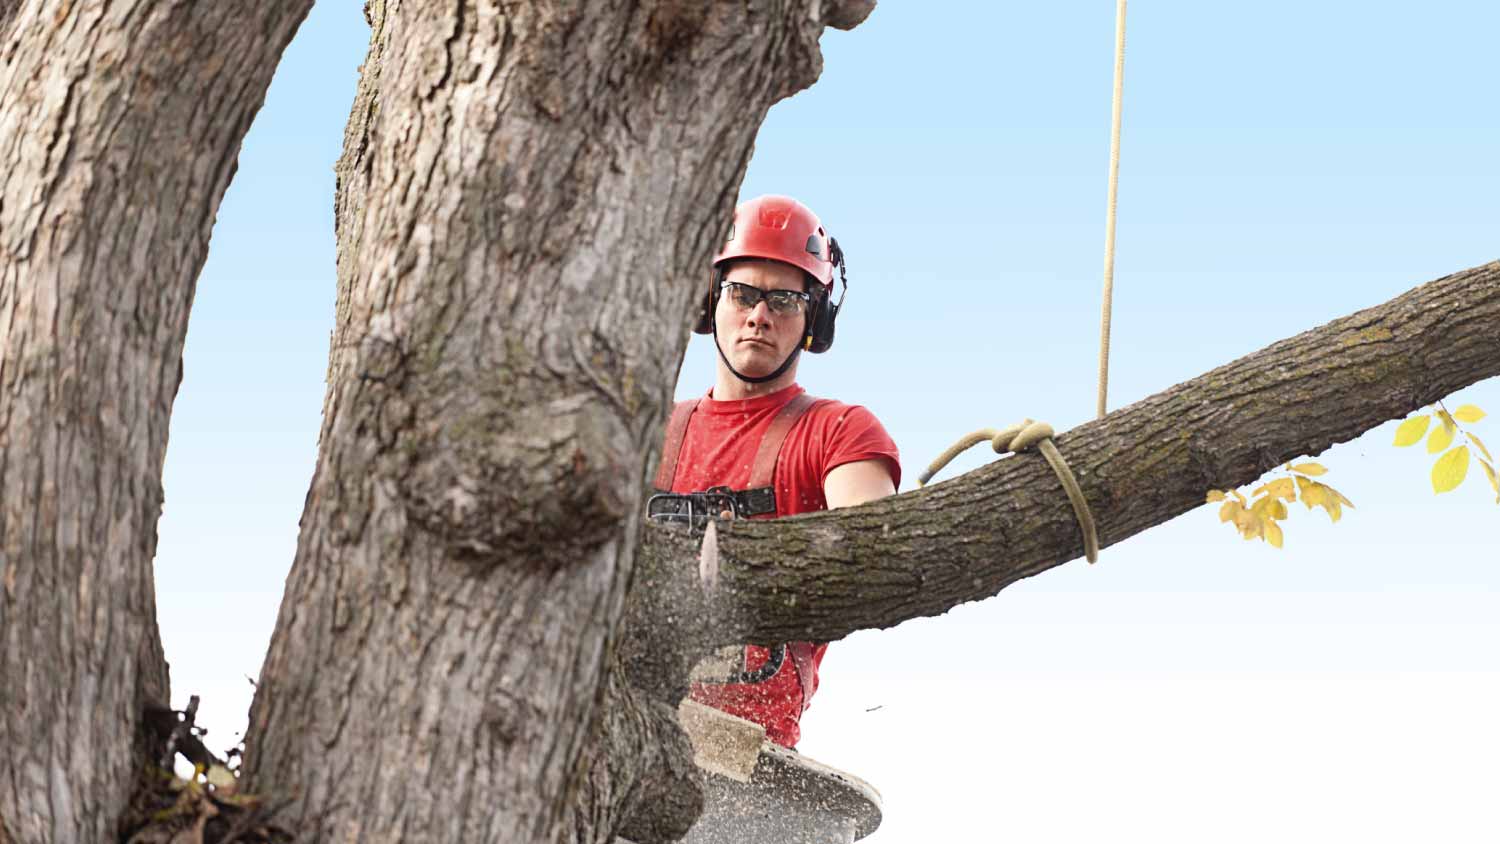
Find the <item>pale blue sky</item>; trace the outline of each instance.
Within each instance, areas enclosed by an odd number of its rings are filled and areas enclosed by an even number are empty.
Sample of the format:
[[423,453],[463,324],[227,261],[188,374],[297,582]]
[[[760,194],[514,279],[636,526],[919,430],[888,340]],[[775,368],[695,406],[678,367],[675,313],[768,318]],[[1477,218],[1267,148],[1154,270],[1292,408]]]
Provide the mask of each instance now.
[[[1319,457],[1358,508],[1337,525],[1295,506],[1284,552],[1241,541],[1206,508],[1104,551],[1098,566],[1074,562],[940,618],[857,635],[831,648],[801,749],[869,780],[885,794],[887,822],[871,841],[1496,841],[1500,759],[1500,511],[1476,470],[1461,490],[1435,498],[1425,452],[1390,448],[1393,423]],[[1272,342],[1500,254],[1499,5],[1434,3],[1139,3],[1130,8],[1111,402],[1117,408]],[[1066,429],[1093,415],[1115,4],[886,3],[857,31],[824,36],[825,75],[813,88],[771,110],[741,194],[793,193],[815,209],[848,253],[852,287],[833,351],[804,361],[801,380],[812,392],[870,406],[897,439],[908,479],[962,432],[1033,415]],[[157,568],[160,619],[178,700],[202,693],[213,744],[227,745],[243,726],[251,688],[272,628],[315,453],[333,301],[332,172],[368,32],[357,5],[323,2],[289,48],[222,208],[193,314],[168,456]],[[700,393],[712,381],[713,347],[693,341],[678,393]],[[1500,444],[1500,384],[1492,380],[1458,394],[1496,414],[1474,428]],[[942,477],[989,458],[975,453]]]

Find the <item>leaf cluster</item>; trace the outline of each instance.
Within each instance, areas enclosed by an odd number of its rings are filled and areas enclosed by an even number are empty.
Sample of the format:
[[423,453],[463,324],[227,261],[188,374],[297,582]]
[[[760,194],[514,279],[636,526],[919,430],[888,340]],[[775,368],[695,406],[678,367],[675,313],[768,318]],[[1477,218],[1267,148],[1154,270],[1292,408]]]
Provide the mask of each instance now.
[[1344,506],[1354,507],[1353,503],[1335,489],[1311,478],[1326,475],[1326,468],[1317,463],[1286,464],[1287,476],[1271,480],[1252,491],[1253,502],[1237,490],[1210,490],[1207,494],[1207,503],[1222,502],[1219,512],[1219,521],[1232,523],[1244,539],[1260,539],[1277,548],[1283,547],[1284,533],[1280,523],[1288,517],[1287,502],[1301,500],[1307,508],[1322,507],[1334,523],[1340,520]]
[[185,779],[151,763],[142,773],[121,826],[120,841],[124,844],[289,844],[293,839],[291,833],[273,823],[271,819],[284,805],[273,805],[264,797],[239,793],[236,773],[221,763],[205,768],[195,764],[193,775]]
[[[1428,454],[1440,454],[1431,471],[1431,482],[1435,495],[1451,491],[1464,483],[1472,457],[1470,445],[1479,453],[1477,459],[1496,495],[1496,503],[1500,505],[1500,476],[1495,467],[1495,460],[1483,442],[1471,431],[1464,429],[1459,423],[1476,423],[1485,417],[1485,412],[1475,405],[1464,404],[1451,414],[1439,402],[1432,411],[1407,419],[1397,428],[1394,445],[1398,447],[1410,447],[1426,437]],[[1450,449],[1460,434],[1466,442]],[[1435,418],[1438,424],[1435,428],[1432,424]]]

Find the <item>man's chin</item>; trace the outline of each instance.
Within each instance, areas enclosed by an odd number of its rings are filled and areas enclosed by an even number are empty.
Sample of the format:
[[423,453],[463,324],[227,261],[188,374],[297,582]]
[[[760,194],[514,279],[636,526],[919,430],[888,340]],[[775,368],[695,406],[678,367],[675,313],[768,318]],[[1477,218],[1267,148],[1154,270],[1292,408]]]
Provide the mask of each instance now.
[[782,361],[774,359],[774,351],[768,349],[763,352],[737,355],[734,364],[736,370],[743,376],[750,378],[758,378],[767,376],[774,372],[780,365]]

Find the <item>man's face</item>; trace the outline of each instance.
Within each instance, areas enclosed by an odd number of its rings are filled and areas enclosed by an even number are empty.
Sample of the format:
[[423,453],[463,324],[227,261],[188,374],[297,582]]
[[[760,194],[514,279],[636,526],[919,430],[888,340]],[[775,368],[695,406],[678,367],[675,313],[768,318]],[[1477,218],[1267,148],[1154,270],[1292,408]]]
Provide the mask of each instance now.
[[[724,355],[739,372],[748,377],[758,377],[771,373],[785,361],[803,338],[809,306],[805,303],[794,313],[779,313],[764,299],[747,309],[738,304],[731,288],[720,292],[715,312],[715,326],[719,343]],[[804,274],[800,269],[779,262],[756,260],[733,264],[724,280],[764,290],[804,291]]]

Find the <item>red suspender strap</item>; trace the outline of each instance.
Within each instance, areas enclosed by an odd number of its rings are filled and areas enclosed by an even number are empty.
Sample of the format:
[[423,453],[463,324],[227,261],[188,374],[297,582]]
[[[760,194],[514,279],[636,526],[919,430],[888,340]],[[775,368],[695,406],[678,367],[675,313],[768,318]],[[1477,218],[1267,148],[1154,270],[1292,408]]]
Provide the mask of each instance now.
[[676,403],[666,429],[659,467],[654,484],[655,488],[662,492],[670,492],[675,475],[678,457],[687,432],[688,423],[698,404],[698,398]]
[[[790,431],[805,413],[821,401],[803,392],[793,399],[780,411],[768,430],[759,447],[748,486],[751,490],[772,486],[778,457]],[[806,709],[812,696],[816,668],[813,657],[814,645],[808,642],[791,642],[786,645],[788,654],[797,672],[802,695],[801,708]]]
[[821,400],[802,392],[790,401],[780,410],[762,439],[755,458],[747,489],[752,490],[772,486],[778,456],[789,432],[804,413]]
[[813,686],[816,669],[813,657],[814,645],[809,642],[792,642],[787,644],[787,650],[798,673],[802,694],[802,710],[806,710],[814,690]]

